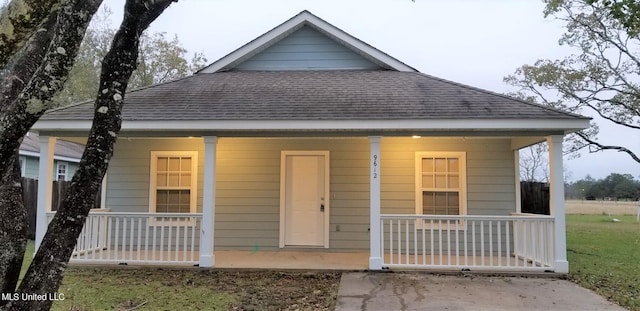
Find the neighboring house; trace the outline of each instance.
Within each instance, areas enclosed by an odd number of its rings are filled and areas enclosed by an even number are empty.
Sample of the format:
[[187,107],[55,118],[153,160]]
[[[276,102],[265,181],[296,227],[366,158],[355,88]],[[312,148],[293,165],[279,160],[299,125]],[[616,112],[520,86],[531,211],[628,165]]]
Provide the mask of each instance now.
[[[53,180],[70,180],[77,168],[84,150],[84,145],[62,140],[58,140],[55,145],[55,149],[53,159]],[[39,166],[40,152],[40,143],[38,134],[30,132],[24,137],[21,145],[19,151],[22,176],[25,177],[37,179]]]
[[[588,127],[590,118],[538,105],[424,74],[305,11],[294,17],[187,78],[135,90],[126,95],[121,133],[108,172],[106,206],[111,212],[90,214],[72,260],[77,262],[106,263],[198,264],[204,267],[218,266],[215,255],[240,250],[245,258],[258,252],[309,254],[320,257],[346,253],[365,254],[357,264],[376,271],[385,268],[498,270],[567,272],[562,167],[563,135]],[[520,214],[518,149],[543,141],[550,143],[551,216]],[[50,148],[55,137],[79,141],[89,131],[94,111],[93,101],[54,110],[44,115],[34,127],[44,138],[40,148]],[[47,219],[39,218],[37,244],[44,234]],[[49,211],[45,191],[41,192],[39,211]]]

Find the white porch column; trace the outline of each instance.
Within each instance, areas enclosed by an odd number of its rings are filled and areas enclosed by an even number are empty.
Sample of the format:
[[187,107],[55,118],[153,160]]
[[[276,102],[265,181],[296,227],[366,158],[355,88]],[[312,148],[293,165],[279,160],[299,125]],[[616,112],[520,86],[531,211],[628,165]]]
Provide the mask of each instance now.
[[369,136],[370,146],[370,249],[369,270],[382,270],[381,244],[380,210],[380,150],[381,136]]
[[514,162],[515,184],[515,211],[516,213],[520,213],[522,212],[521,207],[521,188],[520,181],[521,183],[520,176],[520,159],[519,154],[520,150],[516,149],[515,151],[514,149]]
[[39,136],[40,146],[39,168],[37,205],[36,222],[35,251],[37,251],[44,237],[48,226],[46,213],[51,211],[52,197],[53,168],[54,158],[54,149],[56,141],[56,137]]
[[108,174],[109,173],[105,172],[102,182],[101,188],[100,207],[104,209],[105,208],[107,208],[107,204],[106,206],[107,200],[106,201],[107,193],[107,179]]
[[564,195],[563,160],[563,139],[564,135],[552,135],[547,137],[547,141],[549,148],[550,178],[550,212],[555,218],[555,272],[562,273],[568,273],[569,269],[569,265],[566,254],[566,235]]
[[215,262],[214,247],[215,204],[215,196],[216,155],[217,137],[213,136],[204,136],[205,151],[204,168],[203,201],[200,244],[199,263],[199,267],[213,267]]

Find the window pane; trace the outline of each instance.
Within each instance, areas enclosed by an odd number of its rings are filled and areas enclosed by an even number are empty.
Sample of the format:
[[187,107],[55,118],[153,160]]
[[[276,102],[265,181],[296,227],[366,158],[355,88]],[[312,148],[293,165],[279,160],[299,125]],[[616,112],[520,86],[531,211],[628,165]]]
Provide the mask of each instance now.
[[448,188],[459,188],[459,177],[456,175],[451,175],[447,177],[448,181]]
[[434,209],[435,201],[434,192],[423,192],[423,214],[434,214]]
[[422,212],[426,215],[430,214],[439,215],[459,215],[459,192],[445,192],[423,191],[423,203]]
[[165,173],[159,173],[157,174],[156,183],[158,187],[163,187],[167,186],[167,174]]
[[180,203],[180,195],[178,190],[172,190],[167,192],[167,203],[171,205],[176,205]]
[[447,211],[447,214],[445,215],[459,215],[459,210],[460,209],[456,208],[449,207]]
[[156,194],[156,204],[159,205],[165,205],[167,202],[167,192],[162,190],[158,190]]
[[179,213],[180,210],[179,205],[175,204],[168,204],[166,207],[165,212],[168,213]]
[[436,206],[434,209],[434,214],[437,215],[448,215],[446,206]]
[[167,171],[167,158],[165,157],[158,157],[157,160],[157,171]]
[[185,187],[190,187],[191,185],[191,174],[189,173],[182,173],[180,176],[180,186]]
[[435,158],[435,171],[438,172],[446,172],[446,159],[444,158]]
[[180,198],[180,204],[183,205],[190,206],[190,191],[186,190],[187,191],[181,191]]
[[446,206],[447,205],[447,201],[446,199],[447,197],[447,193],[443,192],[436,192],[435,195],[435,206],[440,207]]
[[156,196],[156,212],[161,213],[190,213],[190,190],[158,190]]
[[448,195],[448,206],[457,208],[459,205],[459,194],[456,192],[449,192]]
[[425,172],[433,172],[433,158],[423,158],[422,161],[422,171]]
[[428,174],[430,175],[423,175],[422,180],[422,187],[425,188],[433,188],[434,186],[434,184],[433,175]]
[[444,175],[439,175],[435,176],[435,188],[442,188],[442,189],[446,188],[446,176]]
[[459,172],[459,159],[457,158],[449,158],[447,159],[448,163],[448,171],[451,172]]
[[172,187],[178,187],[179,185],[179,173],[170,173],[168,177],[168,179],[167,186]]
[[169,158],[169,170],[172,171],[179,171],[180,169],[180,158],[179,158],[171,157],[173,158]]
[[186,157],[181,159],[181,171],[191,171],[191,161],[192,161],[190,157]]

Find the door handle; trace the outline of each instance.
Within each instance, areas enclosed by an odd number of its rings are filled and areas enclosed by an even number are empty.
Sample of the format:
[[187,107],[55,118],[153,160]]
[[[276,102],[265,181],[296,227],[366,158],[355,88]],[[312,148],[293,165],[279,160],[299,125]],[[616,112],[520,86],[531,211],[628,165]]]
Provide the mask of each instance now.
[[320,207],[320,211],[323,212],[324,212],[325,208],[324,204],[321,204]]

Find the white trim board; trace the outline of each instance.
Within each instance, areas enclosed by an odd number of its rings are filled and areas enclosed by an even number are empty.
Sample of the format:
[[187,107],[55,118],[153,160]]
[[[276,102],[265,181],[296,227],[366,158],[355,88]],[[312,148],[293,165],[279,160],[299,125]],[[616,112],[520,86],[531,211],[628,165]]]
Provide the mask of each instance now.
[[[247,130],[251,131],[280,130],[440,130],[444,131],[451,130],[469,130],[473,131],[504,130],[529,130],[533,131],[550,130],[556,130],[570,132],[588,127],[590,120],[584,119],[569,120],[565,119],[437,119],[430,120],[404,119],[402,120],[169,120],[147,121],[123,121],[121,130],[148,130],[157,131],[178,130],[182,131],[195,130]],[[40,120],[33,126],[34,130],[45,131],[90,130],[92,121],[46,120]]]

